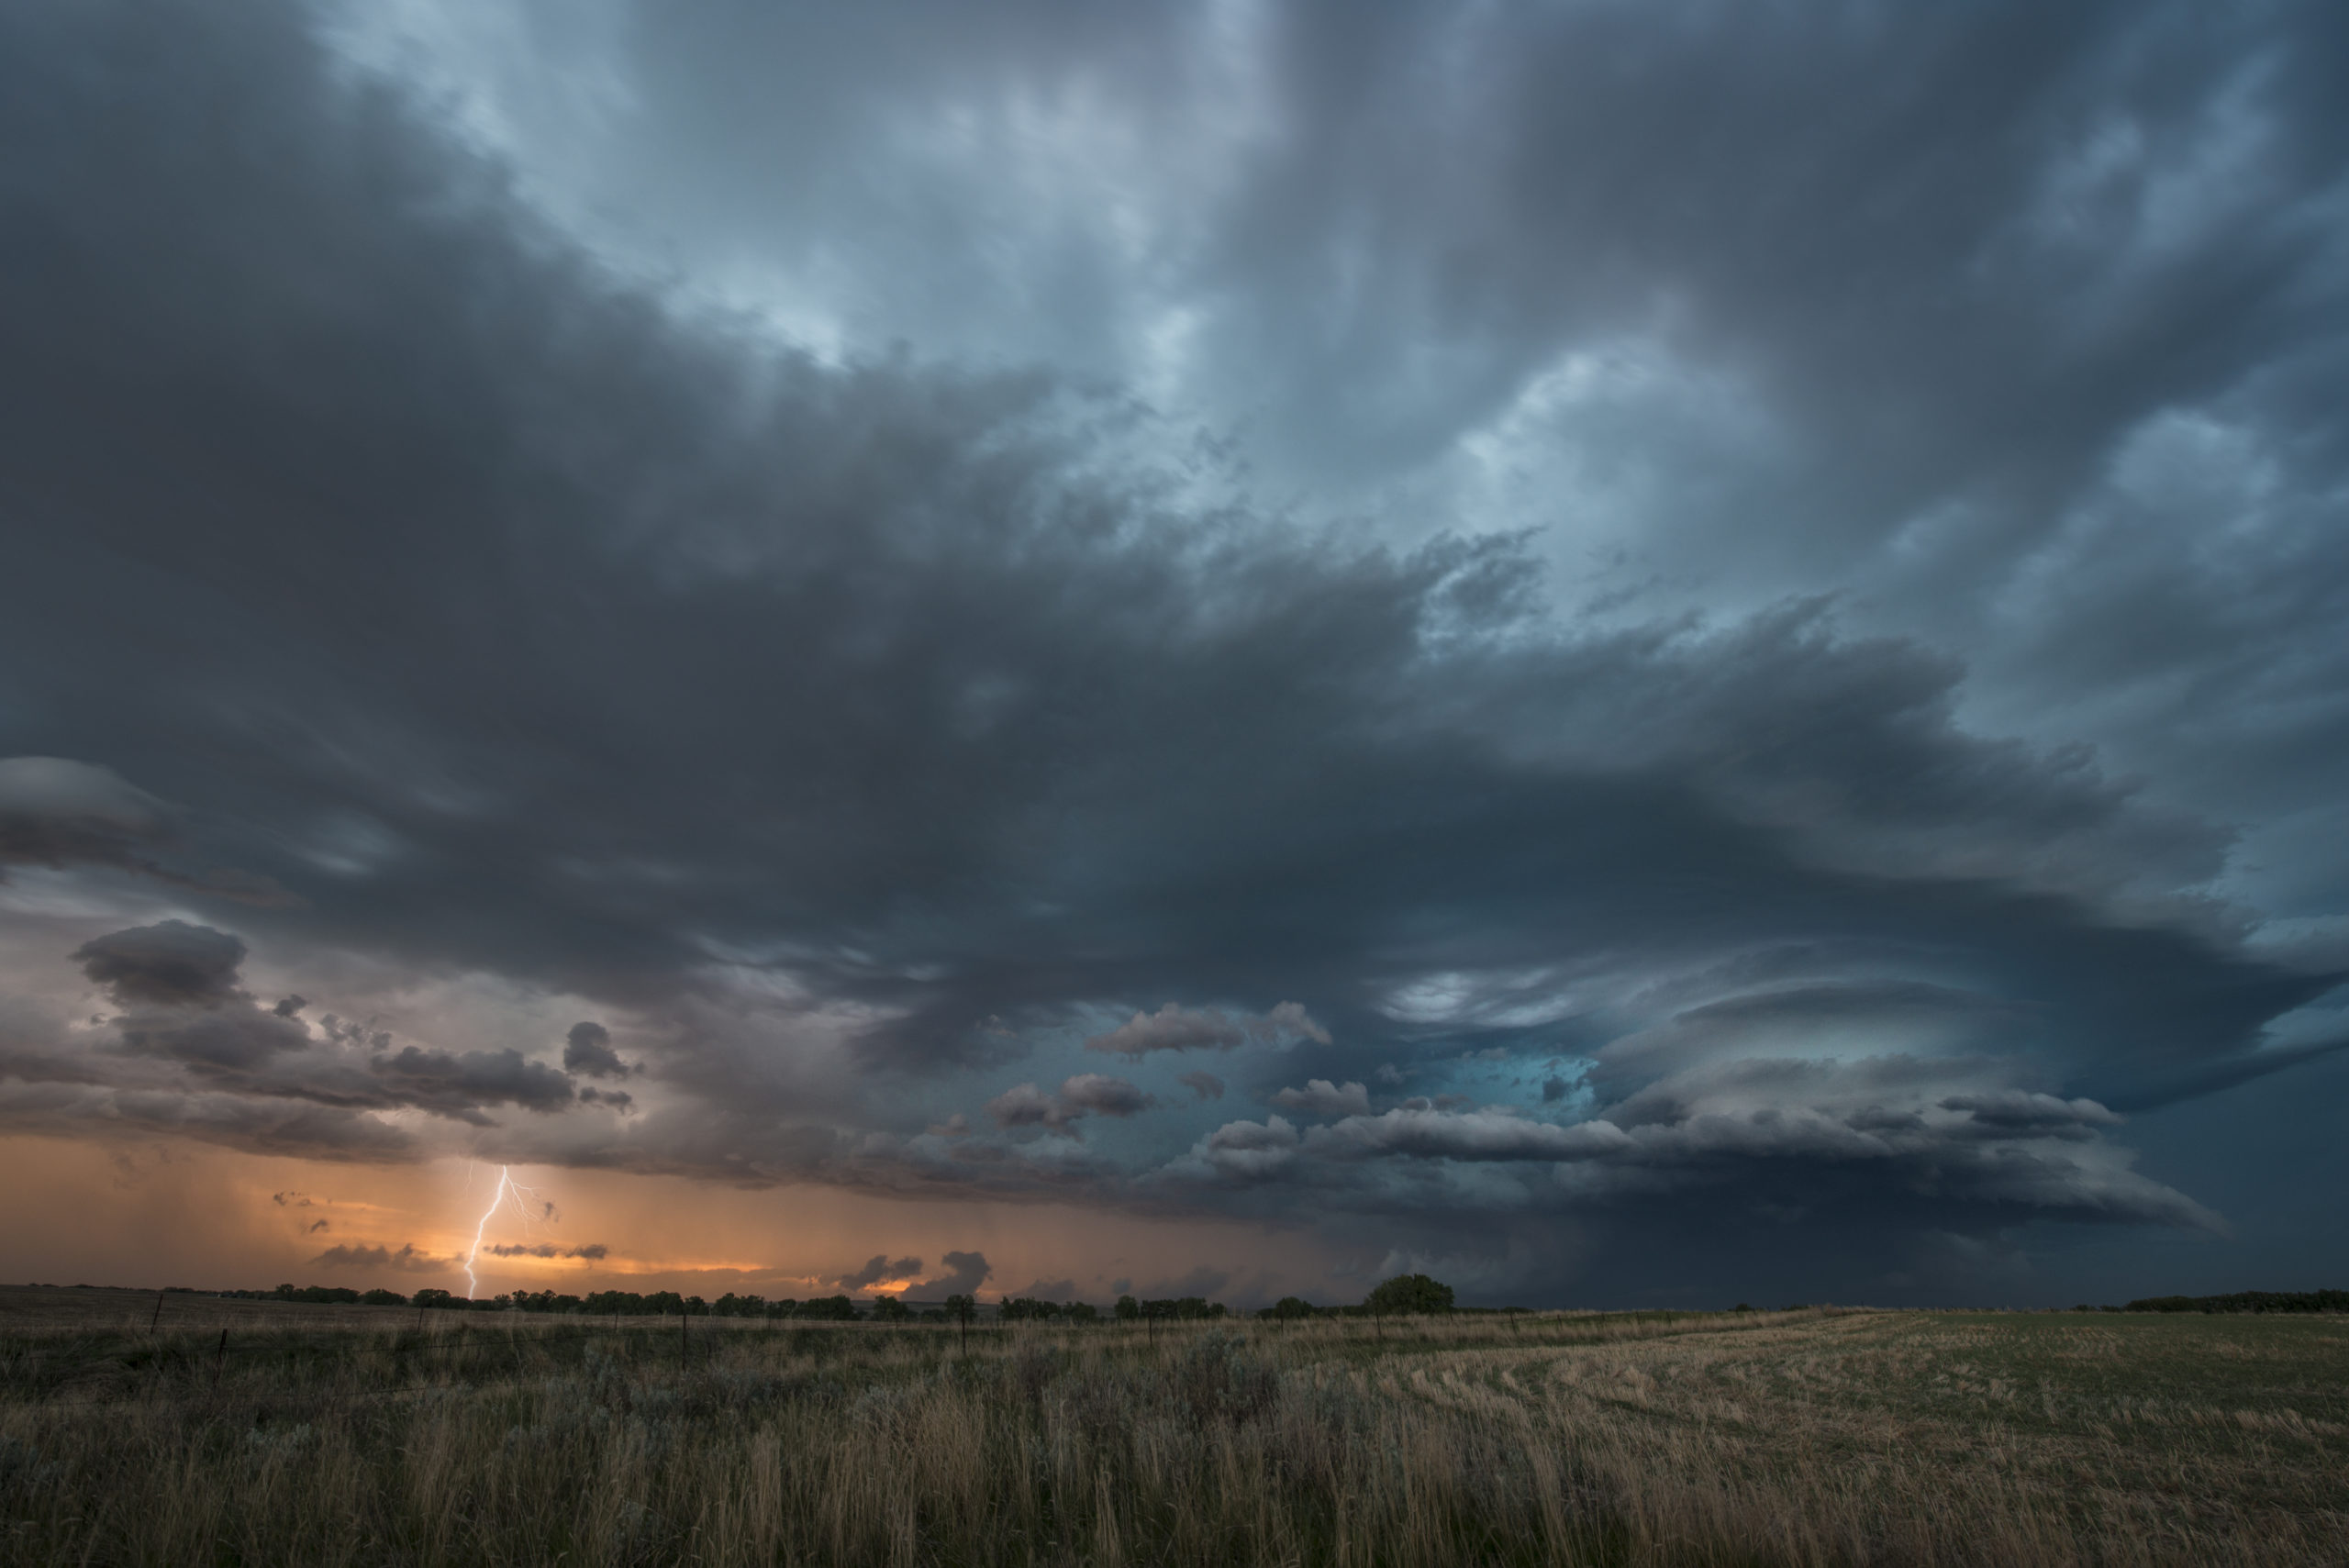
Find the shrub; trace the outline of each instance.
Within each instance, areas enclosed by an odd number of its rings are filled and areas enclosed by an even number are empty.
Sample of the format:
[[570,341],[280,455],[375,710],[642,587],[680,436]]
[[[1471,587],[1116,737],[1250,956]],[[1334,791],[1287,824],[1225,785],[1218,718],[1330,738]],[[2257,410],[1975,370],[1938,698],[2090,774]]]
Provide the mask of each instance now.
[[1363,1304],[1371,1313],[1382,1315],[1432,1314],[1452,1312],[1454,1305],[1454,1290],[1421,1273],[1392,1277],[1374,1288]]

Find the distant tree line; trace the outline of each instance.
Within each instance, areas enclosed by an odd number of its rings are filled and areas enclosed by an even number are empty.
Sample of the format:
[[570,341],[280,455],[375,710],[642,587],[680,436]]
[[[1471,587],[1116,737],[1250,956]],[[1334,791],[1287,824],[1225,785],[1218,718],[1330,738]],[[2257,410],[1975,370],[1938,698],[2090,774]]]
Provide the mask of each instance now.
[[1047,1300],[1025,1297],[1007,1298],[997,1305],[998,1321],[1048,1321],[1063,1320],[1074,1323],[1091,1323],[1100,1320],[1101,1314],[1093,1305],[1081,1302],[1064,1304]]
[[1212,1303],[1197,1296],[1140,1300],[1131,1296],[1119,1296],[1113,1309],[1115,1318],[1121,1321],[1189,1320],[1224,1318],[1229,1310],[1223,1303]]
[[1317,1317],[1375,1317],[1449,1314],[1456,1310],[1454,1289],[1421,1273],[1391,1277],[1375,1287],[1359,1306],[1319,1307],[1293,1295],[1256,1312],[1259,1318],[1291,1320]]
[[508,1311],[610,1316],[674,1316],[830,1321],[945,1321],[953,1316],[950,1307],[916,1309],[895,1297],[875,1297],[867,1313],[845,1294],[803,1300],[728,1293],[714,1302],[672,1291],[643,1293],[612,1290],[583,1296],[551,1291],[519,1291],[481,1298],[467,1298],[438,1287],[425,1287],[409,1296],[381,1288],[363,1291],[340,1286],[295,1286],[287,1283],[270,1290],[232,1290],[216,1293],[227,1298],[279,1300],[306,1303],[407,1307],[434,1310]]
[[[927,1322],[974,1321],[980,1305],[968,1296],[950,1296],[941,1307],[917,1308],[894,1296],[878,1296],[863,1310],[846,1294],[804,1300],[729,1293],[712,1302],[671,1291],[647,1293],[610,1290],[582,1296],[548,1291],[518,1291],[476,1300],[429,1286],[407,1296],[390,1290],[283,1284],[272,1290],[233,1290],[217,1293],[225,1297],[466,1311],[515,1311],[604,1316],[673,1316],[829,1321]],[[1377,1317],[1453,1312],[1453,1289],[1417,1273],[1384,1281],[1358,1306],[1319,1307],[1293,1295],[1254,1313],[1257,1318],[1284,1320],[1319,1317]],[[1197,1296],[1142,1299],[1129,1295],[1119,1297],[1109,1315],[1120,1322],[1217,1319],[1232,1315],[1225,1304]],[[1023,1296],[1006,1298],[995,1306],[994,1320],[1089,1324],[1103,1320],[1104,1313],[1087,1302],[1063,1303]],[[2130,1310],[2240,1309],[2245,1308],[2153,1307],[2132,1302]],[[2329,1292],[2318,1294],[2349,1300],[2349,1293]],[[2311,1310],[2341,1308],[2282,1308],[2270,1306],[2265,1310]]]
[[2267,1292],[2251,1291],[2205,1296],[2167,1296],[2132,1300],[2120,1310],[2131,1312],[2170,1313],[2349,1313],[2349,1290],[2326,1289],[2310,1292]]

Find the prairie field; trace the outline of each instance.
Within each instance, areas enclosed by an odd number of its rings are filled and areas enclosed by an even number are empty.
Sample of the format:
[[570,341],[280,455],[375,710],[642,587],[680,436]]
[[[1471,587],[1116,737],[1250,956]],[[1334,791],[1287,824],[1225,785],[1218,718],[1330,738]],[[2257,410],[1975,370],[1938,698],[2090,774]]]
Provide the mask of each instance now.
[[797,1325],[413,1311],[223,1301],[105,1291],[0,1290],[0,1560],[14,1564],[937,1563],[2336,1564],[2349,1559],[2349,1318],[2328,1317],[1909,1312],[1839,1309],[1733,1314],[1570,1314],[1086,1326]]

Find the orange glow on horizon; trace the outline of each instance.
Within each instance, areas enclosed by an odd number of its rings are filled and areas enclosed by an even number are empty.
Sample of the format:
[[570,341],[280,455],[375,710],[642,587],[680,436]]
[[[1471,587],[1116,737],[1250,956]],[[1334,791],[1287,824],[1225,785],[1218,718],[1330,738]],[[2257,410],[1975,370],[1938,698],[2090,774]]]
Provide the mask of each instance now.
[[[1332,1298],[1331,1266],[1344,1256],[1308,1234],[1219,1219],[1143,1219],[1065,1206],[913,1201],[812,1186],[745,1190],[609,1171],[514,1165],[514,1178],[553,1202],[554,1214],[527,1223],[503,1214],[485,1226],[476,1269],[483,1295],[548,1288],[582,1296],[600,1288],[793,1296],[905,1295],[948,1273],[946,1252],[982,1253],[992,1269],[977,1293],[986,1300],[1056,1288],[1104,1305],[1120,1293],[1198,1284],[1202,1268],[1226,1276],[1206,1291],[1252,1299],[1293,1292]],[[296,1160],[167,1140],[108,1141],[25,1135],[0,1138],[0,1180],[16,1198],[0,1216],[0,1269],[26,1282],[262,1289],[282,1283],[464,1290],[462,1260],[482,1211],[484,1166],[458,1161],[389,1166]],[[921,1261],[919,1273],[891,1270],[851,1292],[838,1283],[876,1257]]]

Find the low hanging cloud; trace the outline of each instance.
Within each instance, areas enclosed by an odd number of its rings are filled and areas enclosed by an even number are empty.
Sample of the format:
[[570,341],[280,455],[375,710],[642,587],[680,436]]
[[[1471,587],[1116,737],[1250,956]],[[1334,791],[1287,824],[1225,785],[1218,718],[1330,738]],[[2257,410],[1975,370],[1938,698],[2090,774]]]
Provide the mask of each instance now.
[[1536,1120],[1508,1107],[1450,1111],[1423,1106],[1399,1106],[1375,1117],[1361,1113],[1307,1133],[1304,1145],[1317,1156],[1329,1159],[1363,1159],[1391,1155],[1466,1161],[1583,1161],[1631,1148],[1631,1139],[1611,1122],[1601,1119],[1563,1126]]
[[1262,1123],[1241,1121],[1227,1123],[1198,1141],[1189,1155],[1167,1167],[1170,1173],[1180,1175],[1212,1175],[1238,1181],[1263,1181],[1281,1174],[1294,1164],[1302,1140],[1296,1127],[1275,1113]]
[[1031,1083],[1019,1084],[990,1100],[985,1108],[999,1126],[1008,1129],[1029,1126],[1063,1127],[1091,1114],[1125,1118],[1154,1106],[1157,1100],[1127,1080],[1097,1073],[1082,1073],[1066,1078],[1054,1095],[1046,1095]]
[[[173,919],[110,932],[84,942],[72,955],[89,980],[104,986],[123,1011],[104,1021],[114,1038],[108,1053],[121,1062],[150,1063],[151,1071],[126,1073],[120,1087],[142,1097],[120,1104],[149,1118],[157,1095],[193,1088],[212,1095],[314,1102],[340,1115],[306,1125],[338,1129],[327,1152],[405,1146],[404,1135],[378,1123],[351,1142],[371,1112],[410,1107],[477,1128],[496,1125],[492,1110],[507,1106],[542,1115],[558,1114],[584,1098],[565,1073],[512,1050],[450,1051],[395,1041],[390,1031],[324,1015],[313,1032],[295,1006],[260,1005],[241,984],[240,969],[249,951],[241,938],[212,928]],[[89,1076],[87,1060],[61,1052],[19,1056],[12,1073],[21,1079],[67,1081]],[[295,1125],[282,1110],[266,1116],[173,1119],[187,1129],[217,1128],[224,1141],[241,1141],[236,1128],[250,1124],[273,1141]],[[625,1112],[631,1108],[629,1095],[606,1089],[596,1102]]]
[[513,1050],[462,1051],[429,1051],[410,1045],[370,1062],[370,1070],[394,1088],[406,1103],[451,1115],[489,1105],[508,1104],[538,1111],[557,1109],[572,1102],[575,1092],[563,1074]]
[[128,783],[110,768],[72,759],[45,756],[0,757],[0,884],[6,883],[9,864],[61,870],[87,866],[128,871],[184,890],[250,904],[283,905],[297,901],[271,879],[225,868],[191,869],[159,857],[180,837],[171,811],[161,800]]
[[562,1059],[564,1073],[596,1078],[625,1077],[635,1069],[621,1059],[611,1044],[609,1031],[604,1025],[587,1019],[574,1024],[567,1033]]
[[1218,1100],[1223,1097],[1226,1087],[1224,1080],[1210,1073],[1201,1070],[1184,1073],[1178,1077],[1177,1082],[1191,1090],[1199,1101]]
[[494,1256],[597,1261],[607,1258],[610,1249],[601,1242],[571,1247],[564,1247],[552,1243],[522,1244],[515,1243],[497,1243],[484,1247],[483,1251]]
[[107,987],[117,1005],[209,1006],[241,996],[237,985],[239,967],[248,954],[244,942],[227,933],[173,918],[153,925],[119,930],[84,943],[73,955],[91,982]]
[[1297,1002],[1280,1002],[1264,1015],[1228,1014],[1218,1009],[1187,1010],[1170,1001],[1153,1014],[1136,1012],[1126,1024],[1085,1040],[1086,1050],[1136,1057],[1161,1051],[1210,1050],[1230,1051],[1247,1044],[1271,1044],[1288,1039],[1306,1039],[1327,1046],[1332,1037]]
[[440,1273],[461,1265],[459,1258],[438,1258],[406,1243],[396,1251],[380,1244],[345,1244],[332,1247],[309,1260],[317,1266],[384,1268],[413,1273]]
[[1008,1129],[1028,1126],[1058,1126],[1068,1118],[1068,1115],[1054,1097],[1044,1093],[1032,1082],[1014,1086],[988,1101],[985,1108],[999,1127]]
[[886,1282],[910,1280],[921,1273],[923,1266],[922,1259],[909,1256],[890,1261],[885,1254],[875,1254],[858,1270],[830,1277],[826,1283],[837,1288],[849,1291],[861,1290]]
[[1303,1088],[1283,1088],[1271,1096],[1268,1103],[1281,1109],[1324,1117],[1367,1117],[1370,1108],[1366,1085],[1351,1080],[1341,1086],[1324,1079],[1311,1079]]
[[1073,1075],[1063,1081],[1056,1097],[1070,1116],[1094,1114],[1118,1118],[1130,1118],[1155,1106],[1156,1099],[1124,1079],[1091,1073]]
[[993,1273],[993,1268],[982,1251],[946,1251],[941,1261],[944,1273],[908,1288],[926,1297],[952,1295],[974,1295]]
[[82,863],[144,868],[145,848],[167,836],[171,817],[163,803],[102,766],[62,758],[21,756],[0,758],[0,868],[11,863],[59,867]]
[[[1886,1058],[1839,1061],[1745,1058],[1683,1068],[1584,1121],[1551,1123],[1512,1106],[1449,1109],[1423,1100],[1301,1130],[1278,1117],[1219,1127],[1162,1173],[1174,1180],[1214,1179],[1250,1188],[1272,1182],[1384,1191],[1381,1171],[1409,1165],[1457,1172],[1440,1184],[1451,1202],[1531,1203],[1545,1185],[1598,1205],[1666,1190],[1699,1191],[1736,1184],[1753,1195],[1850,1181],[1936,1195],[1943,1202],[2012,1207],[2065,1218],[2178,1226],[2224,1233],[2224,1220],[2184,1195],[2133,1172],[2131,1154],[2102,1137],[2121,1119],[2098,1102],[1997,1085],[2028,1068],[2013,1060]],[[1515,1167],[1520,1174],[1479,1184],[1464,1173],[1479,1167]]]

